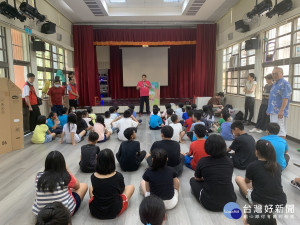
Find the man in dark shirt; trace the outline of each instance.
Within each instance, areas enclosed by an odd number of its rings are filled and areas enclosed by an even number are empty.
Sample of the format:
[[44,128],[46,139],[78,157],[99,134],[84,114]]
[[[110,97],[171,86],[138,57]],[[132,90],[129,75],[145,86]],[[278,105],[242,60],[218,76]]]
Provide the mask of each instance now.
[[233,149],[234,153],[228,153],[228,156],[232,159],[233,163],[236,168],[244,170],[248,165],[250,163],[256,160],[257,159],[255,155],[255,141],[253,137],[245,132],[243,123],[240,121],[234,121],[231,126],[231,128],[232,132],[235,137],[231,145],[228,149],[227,151],[229,152]]
[[86,173],[95,172],[95,168],[97,160],[97,156],[100,151],[100,148],[97,146],[96,145],[99,137],[98,133],[94,132],[90,132],[88,139],[88,144],[81,147],[81,160],[79,163],[81,171]]
[[217,95],[213,97],[208,101],[207,105],[211,105],[213,107],[213,111],[219,113],[220,113],[223,108],[223,105],[221,105],[221,100],[224,96],[224,93],[223,92],[219,92],[218,94],[217,92]]
[[[171,140],[173,133],[174,132],[172,127],[170,126],[164,126],[161,130],[161,135],[162,139],[163,140],[154,142],[150,150],[150,154],[154,149],[164,149],[167,153],[168,157],[167,166],[173,167],[179,176],[180,176],[183,170],[184,154],[180,152],[180,145],[178,142]],[[147,159],[146,159],[149,166],[151,167],[152,163],[152,160],[150,155],[146,155]]]
[[117,159],[120,164],[121,169],[124,171],[135,171],[139,168],[140,164],[143,160],[145,158],[146,152],[147,151],[141,151],[140,148],[140,143],[137,141],[133,141],[136,137],[136,133],[137,129],[134,127],[130,127],[126,129],[125,128],[124,135],[128,140],[129,141],[123,141],[120,146],[119,150],[116,154]]

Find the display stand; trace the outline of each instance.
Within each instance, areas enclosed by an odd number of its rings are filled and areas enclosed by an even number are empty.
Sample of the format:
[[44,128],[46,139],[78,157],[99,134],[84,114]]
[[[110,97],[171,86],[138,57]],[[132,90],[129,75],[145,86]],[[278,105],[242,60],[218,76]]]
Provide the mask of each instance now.
[[154,105],[158,105],[159,107],[160,103],[160,83],[158,82],[150,82],[152,87],[150,88],[149,93],[149,103],[152,110],[153,106]]

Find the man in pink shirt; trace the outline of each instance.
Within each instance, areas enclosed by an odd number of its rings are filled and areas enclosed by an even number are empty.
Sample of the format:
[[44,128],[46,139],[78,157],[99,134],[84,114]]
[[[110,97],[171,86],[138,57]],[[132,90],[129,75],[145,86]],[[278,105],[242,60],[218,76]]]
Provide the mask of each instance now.
[[142,116],[143,112],[144,105],[144,101],[146,104],[146,111],[148,115],[150,115],[149,102],[149,88],[151,88],[151,84],[148,80],[147,82],[147,77],[144,73],[142,76],[142,80],[138,82],[136,89],[140,91],[140,107],[139,116]]

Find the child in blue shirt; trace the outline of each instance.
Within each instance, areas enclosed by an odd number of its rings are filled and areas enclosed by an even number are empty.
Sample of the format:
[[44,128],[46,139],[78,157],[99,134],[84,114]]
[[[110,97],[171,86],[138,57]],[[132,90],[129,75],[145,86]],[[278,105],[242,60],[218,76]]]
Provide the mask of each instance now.
[[64,107],[61,111],[62,115],[58,116],[58,118],[60,122],[60,126],[62,127],[67,123],[68,113],[68,108]]
[[187,112],[191,110],[191,107],[190,106],[186,106],[185,111],[182,115],[182,117],[184,121],[188,119],[189,119],[188,113]]
[[50,112],[49,116],[47,120],[47,126],[48,126],[51,133],[60,134],[62,133],[62,128],[60,124],[60,122],[58,118],[56,113],[54,112]]
[[132,109],[132,114],[136,119],[137,116],[135,110],[134,112],[135,106],[131,104],[131,105],[128,106],[129,109]]
[[229,141],[233,140],[233,136],[231,128],[232,121],[231,123],[231,117],[228,111],[224,110],[222,113],[222,117],[226,121],[221,124],[221,135],[224,139],[225,140]]
[[274,148],[276,153],[276,159],[277,163],[281,166],[282,170],[284,170],[288,164],[290,158],[288,154],[287,155],[288,149],[288,145],[285,139],[282,138],[278,136],[280,130],[280,126],[276,123],[269,123],[266,128],[267,136],[262,137],[261,140],[266,140],[270,141]]
[[153,108],[153,115],[150,116],[150,118],[149,125],[151,130],[156,130],[161,129],[162,121],[161,117],[157,115],[158,113],[158,108]]

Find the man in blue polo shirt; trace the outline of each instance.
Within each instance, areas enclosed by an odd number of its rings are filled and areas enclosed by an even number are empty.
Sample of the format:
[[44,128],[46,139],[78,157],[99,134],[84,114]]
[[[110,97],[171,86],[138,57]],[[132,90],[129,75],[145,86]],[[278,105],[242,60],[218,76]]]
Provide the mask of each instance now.
[[276,123],[269,123],[266,128],[266,131],[268,135],[261,138],[261,140],[266,140],[270,141],[274,148],[276,153],[276,160],[279,165],[280,163],[280,165],[283,171],[285,169],[288,163],[290,158],[288,154],[287,153],[288,149],[288,145],[286,141],[286,140],[278,136],[278,134],[280,130],[280,126]]
[[286,81],[283,77],[283,69],[279,67],[275,67],[272,72],[272,76],[275,82],[274,83],[270,92],[268,104],[267,112],[270,116],[270,122],[277,123],[279,124],[280,128],[280,130],[278,136],[281,136],[282,138],[286,138],[286,134],[287,124],[286,120],[288,116],[288,112],[290,99],[292,91],[291,86],[288,81]]

